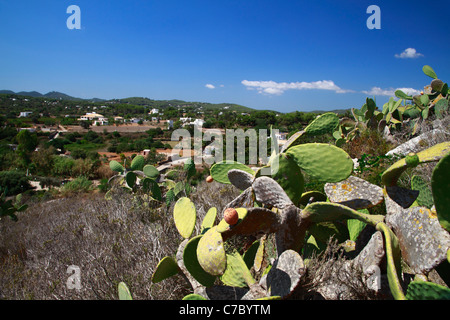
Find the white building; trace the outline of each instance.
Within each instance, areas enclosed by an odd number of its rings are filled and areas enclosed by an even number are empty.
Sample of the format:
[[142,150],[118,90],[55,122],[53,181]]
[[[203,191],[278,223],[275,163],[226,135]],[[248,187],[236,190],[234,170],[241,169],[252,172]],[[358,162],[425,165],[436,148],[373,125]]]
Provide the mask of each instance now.
[[103,115],[92,112],[94,113],[86,113],[86,115],[82,116],[77,120],[82,121],[92,121],[93,123],[93,125],[108,125],[108,119],[103,116]]
[[156,108],[152,109],[149,113],[150,114],[159,114],[159,109],[154,109]]
[[33,112],[27,111],[23,112],[20,112],[19,118],[20,117],[26,117],[30,116]]

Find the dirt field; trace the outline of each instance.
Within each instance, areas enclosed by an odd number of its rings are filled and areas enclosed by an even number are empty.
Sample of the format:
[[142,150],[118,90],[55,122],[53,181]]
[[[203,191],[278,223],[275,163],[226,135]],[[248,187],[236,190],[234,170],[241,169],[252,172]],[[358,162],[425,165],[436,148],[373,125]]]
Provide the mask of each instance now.
[[80,126],[66,126],[65,128],[69,132],[87,132],[91,130],[95,132],[101,133],[105,130],[108,132],[112,132],[116,131],[120,133],[130,133],[139,132],[137,133],[148,131],[146,130],[153,129],[159,127],[163,129],[166,127],[163,125],[148,125],[142,124],[144,125],[134,124],[125,124],[117,126],[116,125],[102,126],[92,126],[88,129],[84,129]]

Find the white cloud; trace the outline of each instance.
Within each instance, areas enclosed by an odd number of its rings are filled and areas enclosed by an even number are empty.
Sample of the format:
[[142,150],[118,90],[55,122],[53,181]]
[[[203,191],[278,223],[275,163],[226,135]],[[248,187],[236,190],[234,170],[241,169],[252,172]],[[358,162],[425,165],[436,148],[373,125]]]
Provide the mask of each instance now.
[[422,54],[417,52],[416,49],[412,48],[407,48],[400,54],[395,54],[395,57],[398,58],[403,58],[401,59],[410,58],[416,58],[421,57],[424,55]]
[[336,93],[340,93],[353,92],[350,90],[346,90],[342,89],[336,85],[333,81],[327,80],[311,82],[291,82],[289,83],[285,82],[263,81],[253,81],[243,80],[241,83],[249,89],[252,90],[256,90],[262,94],[279,95],[283,94],[286,90],[310,90],[314,89],[335,91]]
[[215,89],[215,86],[211,84],[206,84],[205,87],[211,89]]
[[387,96],[394,97],[395,95],[395,91],[397,90],[401,90],[408,95],[415,95],[420,94],[420,91],[413,88],[395,88],[397,89],[391,88],[387,89],[383,89],[379,87],[372,87],[372,89],[368,91],[362,91],[362,93],[375,96]]

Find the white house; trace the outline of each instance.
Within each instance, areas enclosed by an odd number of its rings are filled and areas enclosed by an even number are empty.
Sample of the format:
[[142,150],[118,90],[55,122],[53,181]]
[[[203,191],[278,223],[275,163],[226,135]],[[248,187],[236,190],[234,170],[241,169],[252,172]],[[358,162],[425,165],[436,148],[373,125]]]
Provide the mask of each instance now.
[[150,114],[159,114],[159,109],[154,109],[156,108],[152,109],[149,113]]
[[87,114],[82,116],[77,120],[82,121],[93,121],[93,124],[96,125],[107,125],[109,120],[102,115],[94,112],[92,113],[85,113]]
[[20,117],[26,117],[30,116],[33,112],[27,111],[23,112],[20,112],[19,118]]

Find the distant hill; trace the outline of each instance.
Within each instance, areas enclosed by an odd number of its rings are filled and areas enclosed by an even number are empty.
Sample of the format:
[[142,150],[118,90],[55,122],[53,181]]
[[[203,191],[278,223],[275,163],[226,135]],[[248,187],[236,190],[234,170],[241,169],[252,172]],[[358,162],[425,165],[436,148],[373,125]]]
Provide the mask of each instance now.
[[104,101],[106,100],[96,98],[90,99],[85,99],[73,97],[63,93],[55,91],[52,91],[45,94],[42,94],[36,91],[24,91],[16,92],[9,90],[0,90],[0,94],[13,94],[21,96],[31,97],[38,98],[42,98],[57,99],[61,100],[80,101],[85,100],[89,101],[98,102]]

